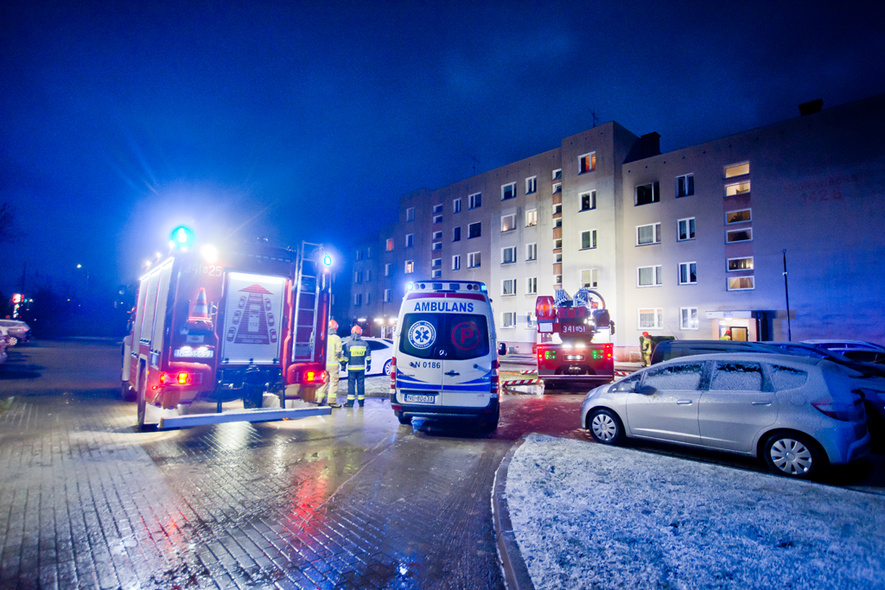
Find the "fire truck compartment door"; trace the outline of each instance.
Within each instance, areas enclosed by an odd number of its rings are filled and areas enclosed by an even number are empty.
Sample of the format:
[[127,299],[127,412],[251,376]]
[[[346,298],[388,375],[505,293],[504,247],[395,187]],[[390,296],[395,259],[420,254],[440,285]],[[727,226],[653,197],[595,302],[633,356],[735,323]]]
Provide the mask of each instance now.
[[224,309],[224,323],[218,335],[222,343],[222,361],[231,364],[279,364],[281,355],[281,344],[283,309],[286,281],[284,277],[267,276],[235,272],[227,273]]

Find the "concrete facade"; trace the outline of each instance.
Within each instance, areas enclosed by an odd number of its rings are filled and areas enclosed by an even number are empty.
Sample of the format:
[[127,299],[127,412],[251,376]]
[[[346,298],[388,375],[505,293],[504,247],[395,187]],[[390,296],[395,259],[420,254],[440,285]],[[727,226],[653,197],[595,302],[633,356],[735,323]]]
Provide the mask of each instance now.
[[536,295],[549,295],[560,285],[570,293],[585,285],[602,293],[617,327],[613,339],[619,360],[635,360],[640,333],[688,339],[718,338],[732,329],[734,339],[775,340],[836,337],[884,342],[882,303],[885,299],[885,285],[877,275],[885,225],[885,115],[885,95],[801,116],[661,155],[656,133],[638,137],[613,121],[563,139],[559,147],[435,190],[424,189],[401,196],[399,219],[361,247],[355,257],[349,315],[389,331],[408,281],[437,278],[485,281],[492,296],[499,340],[528,353],[534,340],[533,312]]

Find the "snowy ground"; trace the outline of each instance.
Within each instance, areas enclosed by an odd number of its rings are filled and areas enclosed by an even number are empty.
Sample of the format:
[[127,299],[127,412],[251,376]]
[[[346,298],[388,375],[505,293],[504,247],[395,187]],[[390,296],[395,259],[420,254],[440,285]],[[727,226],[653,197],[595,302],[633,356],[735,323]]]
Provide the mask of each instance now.
[[508,468],[505,492],[514,534],[536,589],[583,588],[732,588],[861,589],[885,588],[885,497],[765,474],[586,442],[531,434],[515,453]]

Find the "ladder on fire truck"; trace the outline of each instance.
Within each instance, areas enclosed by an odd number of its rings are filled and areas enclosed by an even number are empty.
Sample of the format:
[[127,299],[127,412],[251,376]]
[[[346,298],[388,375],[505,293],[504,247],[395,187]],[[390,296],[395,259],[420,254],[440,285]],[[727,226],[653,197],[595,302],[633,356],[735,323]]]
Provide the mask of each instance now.
[[316,331],[316,321],[320,303],[320,294],[324,279],[320,265],[323,253],[323,245],[303,241],[297,259],[295,292],[295,300],[293,330],[292,362],[319,362],[321,352],[315,345],[317,336]]

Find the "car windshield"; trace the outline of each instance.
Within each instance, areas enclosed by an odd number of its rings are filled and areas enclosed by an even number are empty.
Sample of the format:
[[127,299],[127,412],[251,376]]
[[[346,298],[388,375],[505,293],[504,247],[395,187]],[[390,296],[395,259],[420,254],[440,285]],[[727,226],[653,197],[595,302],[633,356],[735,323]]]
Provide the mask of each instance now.
[[485,316],[474,314],[455,314],[412,313],[404,315],[401,332],[400,350],[406,354],[424,359],[441,358],[452,360],[464,360],[486,356],[490,353],[488,328]]

